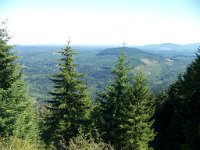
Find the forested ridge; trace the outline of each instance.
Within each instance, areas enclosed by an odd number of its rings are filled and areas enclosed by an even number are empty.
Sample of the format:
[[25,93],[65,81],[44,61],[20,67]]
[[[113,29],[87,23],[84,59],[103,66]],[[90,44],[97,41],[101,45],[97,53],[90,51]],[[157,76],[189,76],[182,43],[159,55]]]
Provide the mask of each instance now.
[[[85,81],[84,73],[88,70],[81,71],[80,67],[75,59],[76,52],[71,46],[70,40],[58,53],[60,56],[56,66],[56,73],[49,74],[52,85],[48,92],[50,96],[40,101],[30,96],[27,85],[24,80],[27,78],[22,71],[28,67],[20,64],[19,57],[13,51],[13,46],[8,44],[10,38],[5,27],[6,25],[4,21],[0,27],[0,149],[5,150],[11,149],[16,150],[56,149],[61,150],[67,149],[74,150],[78,149],[85,150],[93,150],[114,149],[119,150],[123,149],[132,150],[147,150],[151,149],[160,150],[200,150],[200,81],[199,77],[200,73],[200,50],[197,51],[195,60],[188,65],[184,73],[178,75],[176,81],[170,84],[170,86],[161,92],[156,92],[151,89],[154,86],[149,86],[149,76],[140,68],[134,69],[133,64],[138,62],[132,62],[126,54],[134,53],[137,56],[138,49],[130,49],[123,46],[117,49],[113,49],[101,51],[97,54],[99,58],[110,55],[116,58],[115,65],[110,67],[111,72],[109,78],[110,82],[106,84],[102,81],[102,88],[96,88],[97,92],[92,95]],[[143,53],[148,57],[152,57],[163,60],[163,58],[147,53]],[[157,63],[141,58],[143,64]],[[48,64],[50,68],[52,64]]]
[[[174,50],[169,50],[165,51],[157,49],[159,51],[157,52],[152,51],[147,45],[146,49],[141,48],[127,47],[124,50],[125,55],[127,60],[126,64],[129,63],[131,67],[130,72],[134,73],[136,69],[137,70],[143,70],[146,75],[148,79],[149,85],[153,93],[159,94],[177,79],[177,75],[184,72],[188,64],[190,64],[195,58],[195,54],[193,49],[197,49],[197,44],[193,44],[193,48],[187,48],[187,45],[180,45],[178,50],[173,49],[170,44],[163,44],[159,47],[166,47],[167,45]],[[14,47],[14,51],[20,58],[20,62],[22,65],[24,74],[24,78],[29,88],[29,93],[31,97],[35,97],[38,101],[48,100],[50,96],[48,92],[52,89],[53,85],[49,78],[49,75],[58,72],[57,60],[61,58],[60,49],[65,46],[37,46],[39,45],[32,46],[28,46],[21,45]],[[116,46],[112,46],[113,48],[106,48],[102,46],[72,46],[72,47],[78,55],[74,55],[74,60],[77,65],[76,68],[78,72],[84,74],[83,80],[88,87],[89,93],[93,96],[95,96],[95,92],[99,90],[104,90],[105,85],[113,78],[111,71],[114,66],[117,62],[117,56],[120,52],[120,48]],[[157,44],[154,45],[156,50]]]

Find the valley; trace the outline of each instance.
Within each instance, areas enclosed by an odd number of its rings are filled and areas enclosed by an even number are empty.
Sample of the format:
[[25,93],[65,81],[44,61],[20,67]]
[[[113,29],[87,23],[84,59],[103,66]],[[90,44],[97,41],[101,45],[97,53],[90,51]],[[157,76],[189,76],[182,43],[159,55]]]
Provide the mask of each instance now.
[[[139,70],[143,70],[148,78],[150,87],[155,94],[159,94],[160,92],[164,90],[172,83],[177,79],[177,75],[183,73],[185,70],[187,65],[193,61],[195,57],[195,51],[197,50],[198,44],[179,45],[175,44],[166,43],[164,44],[155,44],[143,46],[125,47],[124,51],[127,58],[127,64],[130,68],[131,72],[130,76]],[[20,57],[20,62],[22,65],[25,76],[25,80],[29,88],[30,96],[35,98],[39,101],[45,101],[49,99],[50,95],[49,93],[52,89],[52,83],[50,80],[50,75],[56,73],[58,70],[57,60],[62,56],[58,52],[65,46],[54,46],[56,45],[44,46],[36,45],[34,46],[17,46],[13,49]],[[93,97],[98,90],[103,90],[112,78],[111,71],[117,62],[118,56],[120,53],[120,47],[112,46],[73,46],[76,52],[75,59],[77,65],[77,69],[80,73],[84,74],[84,81],[87,85],[90,93]]]

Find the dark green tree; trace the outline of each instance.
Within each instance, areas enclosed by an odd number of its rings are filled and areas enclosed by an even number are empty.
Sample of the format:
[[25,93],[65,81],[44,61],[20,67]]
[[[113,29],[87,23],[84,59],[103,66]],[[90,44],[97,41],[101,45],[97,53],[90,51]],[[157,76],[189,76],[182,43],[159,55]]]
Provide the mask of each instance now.
[[113,69],[112,73],[114,76],[114,82],[109,85],[104,93],[99,93],[97,98],[97,102],[99,102],[99,108],[97,109],[99,113],[97,113],[97,114],[102,117],[99,117],[100,121],[95,121],[99,124],[96,125],[100,133],[102,138],[108,143],[110,142],[114,147],[116,149],[120,149],[124,146],[125,140],[123,136],[125,131],[122,127],[123,124],[126,118],[125,119],[126,113],[126,107],[128,97],[129,81],[127,75],[129,71],[129,69],[125,66],[125,62],[126,58],[123,52],[119,55],[118,60],[118,62],[115,69]]
[[91,103],[89,96],[88,98],[87,88],[84,84],[82,80],[81,81],[82,74],[77,73],[76,68],[76,64],[74,64],[73,55],[75,54],[73,49],[71,47],[69,41],[67,45],[61,52],[62,56],[60,60],[59,66],[60,72],[56,74],[52,75],[51,79],[54,84],[54,91],[50,93],[52,94],[53,98],[52,100],[48,101],[48,107],[50,113],[46,120],[47,120],[47,126],[48,130],[45,132],[49,134],[45,135],[47,139],[52,139],[49,141],[53,141],[55,145],[59,146],[59,141],[64,140],[67,146],[71,138],[77,136],[79,128],[87,129],[88,123],[88,119],[90,111]]
[[113,69],[112,73],[114,76],[114,81],[107,88],[105,92],[98,94],[97,101],[96,114],[96,118],[93,120],[96,124],[97,129],[100,133],[101,137],[108,143],[110,142],[114,147],[116,149],[134,149],[138,150],[147,149],[150,147],[149,144],[153,139],[155,135],[154,131],[152,128],[153,120],[152,118],[154,113],[155,107],[155,102],[153,97],[147,84],[147,81],[142,73],[138,73],[134,78],[133,82],[129,75],[129,68],[125,64],[126,58],[123,52],[119,55],[118,62],[115,69]]
[[182,149],[187,150],[196,150],[200,149],[200,143],[199,145],[200,137],[200,77],[200,49],[198,49],[198,54],[197,52],[196,58],[187,68],[186,72],[179,81],[181,85],[180,89],[178,90],[180,91],[179,98],[181,108],[177,113],[177,118],[181,120],[182,130],[184,137],[181,146]]
[[7,137],[14,136],[18,138],[25,139],[35,143],[39,141],[39,130],[36,121],[36,116],[35,118],[36,113],[35,109],[30,100],[29,102],[28,92],[27,88],[24,82],[22,74],[22,70],[18,62],[18,57],[12,51],[13,47],[7,44],[10,38],[8,35],[6,28],[6,22],[3,22],[0,27],[0,137]]
[[155,140],[153,143],[153,147],[158,150],[162,148],[162,149],[166,150],[177,149],[181,149],[181,144],[179,144],[183,142],[183,136],[181,124],[183,123],[182,118],[179,113],[182,108],[182,102],[184,101],[181,92],[180,94],[181,84],[179,81],[182,79],[180,77],[178,81],[171,85],[166,94],[164,95],[160,95],[158,98],[158,102],[156,112],[154,117],[155,119],[155,124],[154,128],[157,133],[157,137],[156,135]]
[[26,107],[28,98],[27,89],[22,78],[22,71],[20,66],[19,65],[17,60],[18,58],[12,51],[13,47],[7,44],[10,38],[7,33],[6,26],[6,22],[2,22],[0,26],[0,136],[13,135],[14,125],[19,115],[23,112]]
[[[168,91],[168,96],[162,105],[161,109],[157,111],[155,119],[156,119],[156,130],[158,133],[155,143],[155,149],[160,149],[161,147],[167,150],[171,149],[175,149],[179,150],[183,149],[188,150],[196,150],[200,149],[199,140],[200,142],[200,85],[200,81],[199,77],[200,73],[200,56],[198,51],[196,59],[187,67],[186,72],[182,75],[180,75],[178,79],[175,83],[171,85]],[[167,112],[169,117],[165,117]]]
[[171,127],[171,123],[173,111],[173,105],[171,101],[169,99],[168,95],[168,91],[166,91],[157,96],[157,100],[156,109],[154,116],[155,121],[154,125],[154,129],[157,133],[154,140],[153,139],[152,145],[154,148],[159,150],[160,149],[170,150],[172,145],[173,144],[168,144],[168,146],[167,147],[167,143],[171,143],[173,141],[173,137],[170,137],[171,132],[169,132],[169,128]]

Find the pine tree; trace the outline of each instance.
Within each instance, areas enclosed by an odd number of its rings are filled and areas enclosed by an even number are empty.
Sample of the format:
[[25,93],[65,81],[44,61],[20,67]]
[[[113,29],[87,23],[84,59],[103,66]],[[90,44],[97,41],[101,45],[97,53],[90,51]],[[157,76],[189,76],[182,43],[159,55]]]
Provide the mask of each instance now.
[[156,136],[157,143],[155,143],[155,149],[159,149],[162,148],[166,150],[175,149],[179,150],[182,147],[180,143],[182,143],[184,139],[183,136],[182,129],[181,125],[182,127],[183,121],[181,116],[180,118],[180,110],[181,110],[183,105],[182,105],[184,101],[182,93],[180,90],[182,86],[181,84],[182,80],[181,76],[179,76],[178,81],[171,85],[164,100],[160,106],[159,112],[158,109],[155,116],[156,121],[155,122],[155,129],[157,133],[157,138]]
[[134,149],[138,150],[149,149],[149,144],[154,138],[155,134],[152,128],[153,120],[152,118],[154,113],[155,102],[149,89],[147,82],[142,73],[138,73],[134,78],[134,83],[128,75],[129,73],[129,68],[125,66],[125,62],[126,58],[122,52],[118,59],[118,63],[116,67],[113,71],[114,78],[114,82],[109,86],[107,88],[105,92],[98,95],[97,100],[97,106],[96,111],[97,120],[95,120],[97,129],[99,130],[101,136],[105,141],[107,143],[111,143],[115,149]]
[[125,114],[127,99],[128,90],[129,86],[128,79],[127,75],[129,71],[128,67],[125,66],[125,62],[126,58],[123,52],[119,55],[118,60],[118,64],[117,64],[115,69],[113,69],[112,73],[114,76],[114,82],[110,85],[107,88],[105,92],[98,95],[97,100],[100,104],[99,107],[99,115],[102,116],[98,122],[100,125],[97,124],[97,129],[98,129],[100,133],[102,138],[108,143],[110,142],[114,147],[116,149],[120,149],[123,147],[124,141],[124,137],[122,136],[125,131],[121,127],[126,118],[125,119]]
[[126,115],[127,119],[126,123],[124,123],[123,128],[127,129],[126,130],[124,137],[126,140],[125,149],[144,150],[150,149],[149,148],[149,143],[153,140],[155,135],[154,131],[152,127],[153,122],[152,118],[154,113],[155,102],[153,97],[147,84],[147,82],[142,72],[138,72],[135,76],[128,95],[129,95],[129,99],[127,107]]
[[[0,29],[0,137],[8,137],[12,136],[28,140],[32,142],[36,142],[36,137],[39,142],[39,132],[37,124],[36,124],[35,112],[32,111],[34,108],[32,104],[29,100],[28,91],[23,79],[22,74],[22,70],[18,62],[18,58],[12,51],[12,47],[7,44],[10,38],[7,33],[5,25],[6,25],[6,22],[2,22]],[[26,115],[28,117],[22,117]]]
[[24,111],[26,107],[28,98],[27,89],[22,78],[22,72],[20,67],[17,61],[18,57],[11,51],[13,47],[8,45],[7,42],[8,42],[10,38],[7,33],[6,26],[5,28],[6,23],[4,22],[3,22],[0,27],[0,135],[2,136],[11,135],[13,134],[14,126],[19,114]]
[[181,79],[179,79],[181,86],[179,89],[179,104],[181,108],[179,109],[178,110],[176,114],[177,118],[181,121],[180,126],[181,124],[182,133],[184,138],[181,144],[181,148],[185,150],[195,150],[200,149],[199,140],[200,142],[200,77],[200,49],[197,50],[199,50],[197,54],[196,59],[188,66],[186,71],[183,75]]
[[[155,149],[160,149],[161,147],[167,150],[170,149],[175,149],[179,150],[183,149],[188,150],[196,150],[200,149],[199,143],[200,139],[200,114],[200,82],[199,78],[200,72],[200,56],[197,52],[197,58],[188,66],[186,71],[183,75],[179,75],[178,79],[175,83],[171,85],[168,91],[168,96],[164,103],[162,108],[157,114],[158,118],[156,118],[156,122],[158,134],[156,138],[158,142],[155,146]],[[168,117],[165,118],[166,113],[168,113]],[[160,118],[164,118],[161,121]],[[166,122],[165,124],[162,122]]]
[[60,60],[59,66],[60,72],[52,76],[52,80],[54,84],[54,91],[51,93],[53,97],[52,101],[48,101],[48,108],[50,112],[49,116],[47,118],[47,124],[48,128],[47,132],[49,137],[45,138],[50,139],[59,147],[59,141],[64,139],[68,146],[70,139],[78,134],[78,130],[81,126],[82,129],[87,128],[87,122],[89,114],[90,108],[90,100],[88,96],[87,89],[82,80],[81,81],[82,74],[77,73],[76,68],[76,64],[74,64],[73,55],[75,54],[73,50],[70,45],[70,42],[68,42],[67,46],[60,52],[63,56]]

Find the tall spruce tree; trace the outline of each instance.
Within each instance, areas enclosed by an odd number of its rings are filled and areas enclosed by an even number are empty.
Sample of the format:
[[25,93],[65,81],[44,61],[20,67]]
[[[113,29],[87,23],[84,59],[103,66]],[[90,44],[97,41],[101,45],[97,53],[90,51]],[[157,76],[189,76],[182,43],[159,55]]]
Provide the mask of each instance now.
[[152,118],[155,110],[155,101],[153,97],[147,84],[147,80],[145,78],[144,74],[140,71],[135,75],[134,80],[129,90],[129,97],[126,114],[126,118],[127,118],[126,122],[123,127],[125,128],[126,132],[124,136],[126,140],[125,149],[144,150],[146,150],[150,148],[149,144],[154,138],[155,134],[152,126],[153,122]]
[[149,144],[154,138],[155,134],[152,128],[153,120],[152,118],[154,113],[155,102],[149,89],[147,82],[142,73],[138,73],[135,77],[133,83],[130,77],[128,77],[129,72],[129,68],[125,66],[126,57],[123,52],[119,55],[118,62],[115,69],[112,72],[114,76],[114,82],[107,87],[106,91],[98,95],[97,100],[98,104],[96,109],[97,119],[94,119],[97,125],[96,126],[99,131],[102,138],[108,143],[110,142],[114,147],[116,149],[134,149],[138,150],[149,149]]
[[114,76],[114,82],[109,85],[104,93],[98,94],[97,101],[100,103],[99,108],[100,121],[98,121],[99,125],[97,123],[97,129],[98,129],[100,133],[102,138],[108,143],[110,142],[114,147],[115,149],[119,149],[123,148],[125,141],[123,140],[125,140],[123,136],[125,131],[122,127],[123,124],[126,119],[125,116],[126,116],[126,112],[125,112],[127,105],[126,107],[128,96],[129,82],[127,75],[129,71],[129,69],[125,66],[125,62],[126,58],[123,52],[118,56],[118,62],[115,69],[113,69],[112,73]]
[[185,99],[185,103],[182,104],[183,106],[180,112],[180,116],[184,116],[183,120],[184,120],[183,128],[184,140],[185,140],[183,144],[182,143],[182,148],[185,150],[195,150],[200,149],[200,143],[199,145],[200,139],[200,49],[199,47],[197,54],[197,56],[194,62],[187,68],[186,72],[183,76],[182,85],[183,87],[181,91],[183,94]]
[[19,66],[17,61],[18,57],[12,52],[13,47],[7,44],[10,38],[8,35],[6,28],[6,22],[2,22],[0,26],[0,135],[2,136],[11,135],[13,134],[14,126],[19,114],[24,111],[26,107],[28,98],[27,90],[23,80],[22,79],[22,72],[20,66]]
[[54,84],[54,91],[51,93],[53,97],[52,101],[48,101],[48,108],[51,112],[47,118],[47,126],[48,128],[46,136],[47,139],[52,139],[49,141],[53,141],[56,146],[59,146],[59,141],[64,140],[66,143],[68,145],[71,138],[77,136],[79,127],[83,129],[87,127],[87,122],[91,105],[90,100],[88,96],[87,89],[82,80],[81,81],[82,74],[77,73],[76,68],[76,64],[74,64],[73,55],[75,54],[73,50],[70,45],[69,41],[65,48],[61,51],[62,57],[60,60],[59,66],[60,72],[56,74],[52,75],[52,80]]
[[[13,136],[31,141],[31,142],[35,143],[39,141],[39,132],[38,127],[35,121],[36,121],[35,114],[37,112],[31,110],[35,109],[32,104],[29,100],[27,88],[25,85],[22,75],[22,70],[18,62],[18,58],[12,51],[13,47],[7,44],[10,38],[8,35],[6,28],[6,22],[3,22],[0,26],[0,136],[2,137]],[[22,117],[27,116],[29,117]]]

